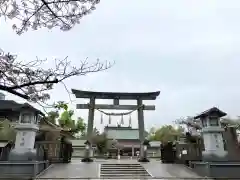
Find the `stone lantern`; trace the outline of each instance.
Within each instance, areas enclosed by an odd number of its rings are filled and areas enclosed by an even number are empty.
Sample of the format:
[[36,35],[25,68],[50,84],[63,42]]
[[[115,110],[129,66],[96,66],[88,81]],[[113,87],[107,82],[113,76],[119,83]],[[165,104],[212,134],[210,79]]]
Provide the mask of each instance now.
[[199,115],[194,117],[194,119],[200,119],[202,128],[202,134],[204,142],[205,149],[202,153],[204,162],[205,161],[221,161],[226,158],[227,155],[227,151],[225,151],[224,146],[223,136],[224,128],[221,127],[220,122],[220,118],[228,114],[222,111],[215,107],[212,108],[204,112]]
[[85,157],[80,161],[85,162],[93,162],[93,159],[91,159],[91,148],[92,150],[91,145],[92,145],[90,141],[88,140],[84,143],[85,145],[85,151],[86,149],[85,153]]
[[148,140],[145,139],[142,144],[143,148],[143,154],[144,152],[143,156],[140,156],[140,159],[137,161],[142,162],[149,162],[149,159],[147,157],[147,150],[149,145],[150,145]]
[[9,160],[12,161],[32,161],[36,160],[36,149],[34,149],[35,141],[36,134],[39,129],[38,124],[40,119],[43,114],[43,113],[29,105],[29,104],[25,103],[15,111],[19,111],[19,120],[15,126],[16,134],[15,146],[12,150],[9,155]]

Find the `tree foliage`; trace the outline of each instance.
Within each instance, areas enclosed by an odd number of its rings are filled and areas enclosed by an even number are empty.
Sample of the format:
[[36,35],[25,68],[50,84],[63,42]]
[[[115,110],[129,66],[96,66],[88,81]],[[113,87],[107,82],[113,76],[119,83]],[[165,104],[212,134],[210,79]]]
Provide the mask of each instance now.
[[106,153],[108,149],[114,148],[119,149],[119,150],[123,148],[123,147],[117,140],[113,139],[114,140],[107,139],[106,135],[103,131],[103,133],[98,133],[100,132],[96,129],[98,128],[94,128],[94,130],[92,138],[92,142],[94,145],[95,143],[100,154],[102,154]]
[[78,117],[78,119],[76,120],[73,119],[74,111],[69,109],[67,104],[63,102],[59,102],[54,106],[59,109],[63,109],[63,112],[62,112],[58,121],[59,121],[59,124],[61,127],[69,129],[72,133],[77,134],[77,133],[81,133],[81,135],[84,135],[86,130],[86,124],[82,118]]
[[179,126],[178,128],[175,128],[171,125],[165,125],[157,129],[153,128],[152,127],[149,133],[149,140],[154,141],[162,141],[160,142],[165,143],[169,141],[173,141],[178,139],[178,137],[180,137],[183,133],[184,132],[183,128]]
[[[191,127],[196,129],[197,130],[203,129],[202,128],[202,126],[199,119],[195,120],[194,118],[189,116],[190,117],[182,118],[181,118],[175,121],[176,124],[182,125],[186,125],[187,127]],[[224,126],[235,126],[239,131],[240,129],[240,118],[238,117],[234,119],[233,119],[229,117],[225,117],[227,118],[222,118],[220,119],[220,123]]]
[[[82,118],[80,117],[77,118],[77,120],[74,120],[73,115],[74,115],[74,111],[73,110],[69,110],[68,104],[62,101],[55,103],[54,107],[57,110],[48,112],[47,117],[46,115],[47,120],[54,124],[58,124],[57,123],[63,128],[68,130],[74,134],[75,135],[80,133],[80,136],[85,136],[86,132],[86,124]],[[61,113],[59,112],[62,111]]]
[[81,117],[78,117],[78,118],[75,124],[75,131],[76,133],[80,133],[81,136],[85,136],[86,135],[87,125]]
[[66,31],[72,29],[75,25],[80,23],[81,18],[87,15],[97,8],[94,7],[101,1],[99,0],[20,0],[22,1],[14,0],[2,0],[0,3],[0,17],[2,16],[8,19],[14,20],[14,23],[12,27],[16,32],[19,36],[20,35],[25,32],[30,28],[34,30],[41,28],[46,28],[51,29],[58,26],[61,30]]
[[50,98],[50,94],[46,91],[52,90],[55,83],[56,84],[62,82],[62,84],[65,80],[74,76],[78,76],[85,75],[92,72],[97,72],[105,70],[111,67],[111,64],[107,63],[102,63],[98,60],[94,64],[89,64],[87,60],[80,63],[78,67],[71,65],[70,61],[66,58],[63,60],[55,60],[55,68],[43,69],[42,66],[48,60],[41,60],[37,59],[29,62],[24,62],[17,59],[17,56],[7,53],[6,55],[2,50],[0,53],[0,90],[2,90],[18,96],[22,98],[36,102],[44,102]]
[[51,111],[49,112],[48,112],[46,117],[48,121],[54,124],[58,123],[57,122],[57,118],[59,117],[59,112],[57,111]]
[[226,118],[222,118],[221,121],[221,123],[225,126],[235,126],[237,130],[240,130],[240,118],[239,117],[235,119],[234,119],[227,117]]
[[199,121],[200,120],[195,120],[193,117],[189,116],[185,118],[182,118],[178,119],[174,122],[177,124],[182,125],[186,125],[188,127],[192,127],[196,129],[201,129],[201,125]]
[[5,120],[0,122],[0,140],[2,140],[15,141],[16,135],[15,129],[12,126],[10,121],[6,119]]
[[97,134],[93,136],[92,137],[92,142],[94,145],[95,143],[100,154],[104,154],[107,150],[107,143],[108,141],[105,133],[101,133],[103,134]]

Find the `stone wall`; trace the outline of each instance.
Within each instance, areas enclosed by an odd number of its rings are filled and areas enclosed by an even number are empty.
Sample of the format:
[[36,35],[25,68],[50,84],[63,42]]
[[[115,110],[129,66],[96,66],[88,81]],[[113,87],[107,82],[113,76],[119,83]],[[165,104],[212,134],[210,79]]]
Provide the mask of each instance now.
[[41,172],[48,167],[48,163],[47,161],[37,162],[18,162],[20,163],[15,162],[15,163],[5,161],[7,162],[0,162],[0,166],[1,178],[5,178],[7,179],[11,178],[15,179],[30,179],[35,177]]

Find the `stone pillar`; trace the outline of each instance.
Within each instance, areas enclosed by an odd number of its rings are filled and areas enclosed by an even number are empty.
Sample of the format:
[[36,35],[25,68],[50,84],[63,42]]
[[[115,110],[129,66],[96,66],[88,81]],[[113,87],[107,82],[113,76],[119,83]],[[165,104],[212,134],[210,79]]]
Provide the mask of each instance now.
[[132,157],[134,157],[134,146],[132,146]]
[[143,159],[144,157],[144,152],[143,143],[145,139],[145,134],[144,119],[143,109],[144,111],[143,104],[141,99],[137,99],[137,104],[139,108],[138,109],[138,124],[139,132],[140,148],[140,159]]
[[[87,132],[87,140],[89,140],[91,142],[92,135],[93,131],[94,120],[95,102],[95,98],[93,97],[90,98],[89,109],[88,117]],[[91,158],[93,150],[92,148],[92,144],[90,144],[89,147],[88,153],[85,153],[86,155],[85,159],[86,158]]]

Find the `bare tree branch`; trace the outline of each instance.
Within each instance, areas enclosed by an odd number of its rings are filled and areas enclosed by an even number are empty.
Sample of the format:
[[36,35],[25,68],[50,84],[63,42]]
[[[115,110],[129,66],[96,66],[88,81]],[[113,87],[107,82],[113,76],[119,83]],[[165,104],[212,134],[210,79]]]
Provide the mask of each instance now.
[[190,116],[189,116],[185,118],[180,118],[176,120],[175,121],[176,124],[185,125],[189,127],[193,127],[197,129],[201,129],[201,127],[200,123],[196,120],[194,120],[194,118]]
[[17,92],[18,91],[15,91],[8,87],[0,85],[0,89],[2,90],[10,93],[20,97],[24,99],[27,99],[28,101],[29,97],[28,96]]
[[55,80],[47,81],[48,80],[42,81],[30,82],[23,84],[11,87],[12,90],[16,89],[20,89],[24,87],[29,86],[41,84],[45,84],[49,83],[52,84],[60,82],[56,79]]
[[103,63],[98,60],[91,64],[87,60],[80,62],[79,67],[72,66],[70,61],[66,58],[62,60],[55,60],[55,68],[43,69],[42,67],[43,63],[47,60],[41,60],[37,59],[33,61],[27,63],[17,60],[17,56],[9,54],[5,54],[4,52],[0,53],[0,90],[2,90],[18,96],[22,98],[36,102],[44,102],[50,98],[50,96],[46,91],[53,89],[53,85],[61,82],[65,87],[66,91],[67,89],[63,82],[64,80],[74,76],[80,76],[88,74],[105,70],[109,68],[113,65],[107,62]]
[[61,30],[66,31],[72,29],[75,25],[80,23],[80,19],[84,16],[89,14],[96,9],[96,5],[101,1],[99,0],[20,0],[22,1],[14,0],[0,0],[0,18],[2,15],[6,19],[17,20],[17,22],[13,24],[12,28],[20,35],[25,32],[30,28],[36,30],[45,27],[51,29],[54,27],[60,27]]

